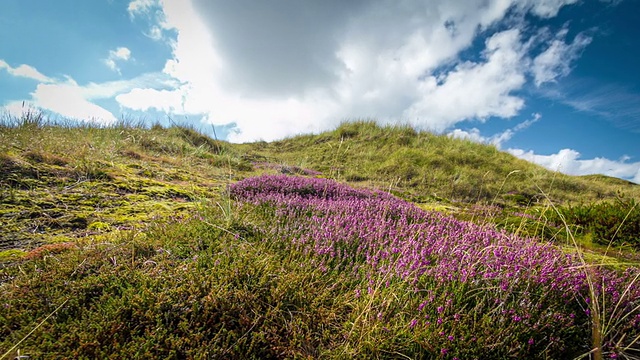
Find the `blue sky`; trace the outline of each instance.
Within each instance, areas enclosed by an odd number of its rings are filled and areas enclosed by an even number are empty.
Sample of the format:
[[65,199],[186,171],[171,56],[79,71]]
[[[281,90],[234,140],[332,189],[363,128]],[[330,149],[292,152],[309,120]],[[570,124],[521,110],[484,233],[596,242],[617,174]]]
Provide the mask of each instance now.
[[278,139],[288,136],[331,129],[344,120],[367,118],[386,124],[409,124],[421,129],[492,144],[515,155],[554,170],[576,175],[600,173],[640,182],[640,71],[636,71],[640,50],[640,29],[634,16],[640,12],[640,0],[436,0],[424,1],[356,0],[347,2],[340,0],[309,1],[119,0],[70,1],[3,0],[0,6],[0,102],[3,112],[19,116],[26,106],[43,109],[53,116],[109,124],[123,117],[165,122],[191,123],[209,133],[213,124],[219,136],[235,142]]

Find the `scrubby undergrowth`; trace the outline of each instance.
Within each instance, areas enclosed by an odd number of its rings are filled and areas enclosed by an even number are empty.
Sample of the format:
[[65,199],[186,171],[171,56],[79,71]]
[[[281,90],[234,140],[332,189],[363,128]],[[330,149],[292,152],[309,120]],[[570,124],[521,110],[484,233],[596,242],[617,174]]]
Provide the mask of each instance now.
[[252,168],[222,143],[214,141],[190,128],[177,127],[166,129],[159,126],[149,129],[124,123],[110,128],[99,128],[91,126],[68,126],[33,120],[20,124],[0,123],[0,226],[3,230],[0,234],[0,261],[13,258],[7,250],[18,249],[29,251],[43,244],[78,240],[89,235],[105,234],[117,230],[144,228],[151,220],[189,211],[198,199],[219,196],[221,186],[234,176]]
[[[145,128],[125,123],[106,128],[52,124],[35,117],[0,123],[0,356],[11,357],[22,354],[37,358],[321,358],[565,358],[587,354],[638,357],[638,290],[634,240],[628,237],[610,247],[598,219],[618,217],[627,210],[615,236],[632,233],[638,186],[596,177],[578,178],[551,173],[485,146],[397,127],[383,128],[368,122],[344,124],[333,132],[297,137],[279,142],[235,145],[210,139],[189,127]],[[588,227],[570,216],[596,213]],[[630,208],[605,208],[624,200]]]

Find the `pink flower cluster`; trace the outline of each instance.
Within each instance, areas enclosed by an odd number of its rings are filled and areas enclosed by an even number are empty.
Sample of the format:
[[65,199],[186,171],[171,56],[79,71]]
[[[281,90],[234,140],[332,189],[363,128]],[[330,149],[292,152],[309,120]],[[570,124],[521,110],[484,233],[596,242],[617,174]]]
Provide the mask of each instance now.
[[507,234],[490,227],[457,220],[437,212],[428,212],[384,192],[357,189],[325,179],[271,175],[247,179],[231,186],[230,191],[235,198],[256,204],[270,203],[276,206],[276,215],[279,220],[271,230],[274,236],[289,238],[293,248],[323,258],[323,265],[339,266],[356,265],[362,260],[378,272],[389,273],[407,280],[416,281],[425,274],[441,282],[497,280],[504,291],[518,285],[524,279],[566,291],[577,291],[584,286],[584,274],[580,271],[570,271],[576,261],[570,256],[564,254],[554,246]]
[[[304,253],[321,269],[328,271],[349,271],[370,281],[372,287],[376,279],[384,279],[387,283],[396,279],[407,281],[419,292],[426,283],[435,284],[465,283],[476,289],[495,288],[495,307],[514,293],[519,297],[518,309],[512,309],[504,316],[514,322],[526,322],[534,313],[544,314],[540,301],[549,297],[572,309],[583,307],[587,310],[584,300],[589,295],[587,277],[591,276],[599,284],[596,291],[604,291],[610,304],[620,303],[631,309],[640,296],[638,284],[630,280],[638,273],[636,268],[625,275],[599,269],[585,270],[574,256],[565,254],[556,246],[533,239],[520,237],[497,230],[491,225],[485,226],[463,221],[435,212],[428,212],[384,192],[353,188],[327,179],[298,177],[281,175],[266,175],[241,181],[230,186],[230,194],[238,200],[272,209],[275,218],[265,223],[269,241],[282,241],[290,250]],[[571,325],[575,319],[573,314],[554,314],[554,321]]]

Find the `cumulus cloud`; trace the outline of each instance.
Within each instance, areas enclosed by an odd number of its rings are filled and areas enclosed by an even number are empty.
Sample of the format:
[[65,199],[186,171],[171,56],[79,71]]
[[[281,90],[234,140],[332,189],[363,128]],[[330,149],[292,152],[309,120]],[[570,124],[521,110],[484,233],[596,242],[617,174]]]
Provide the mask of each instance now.
[[86,88],[80,87],[73,79],[68,79],[66,82],[54,84],[39,84],[33,94],[33,100],[37,106],[54,112],[68,118],[79,119],[106,124],[114,123],[116,119],[112,113],[90,101],[92,97],[87,95]]
[[258,2],[250,0],[222,1],[204,1],[194,0],[194,5],[213,41],[218,52],[227,60],[225,70],[220,79],[224,87],[234,89],[252,96],[264,96],[275,97],[297,95],[311,88],[333,86],[344,66],[334,53],[345,30],[348,19],[357,14],[364,5],[365,1],[350,1],[332,0],[317,2],[281,1]]
[[135,110],[146,111],[153,109],[166,112],[167,113],[184,113],[182,93],[172,90],[141,89],[136,88],[124,94],[117,95],[116,99],[121,105]]
[[27,78],[35,80],[42,82],[48,82],[52,81],[50,78],[42,74],[37,70],[33,67],[25,64],[22,64],[15,68],[10,66],[7,62],[0,58],[0,69],[5,69],[9,74],[13,76]]
[[25,106],[28,105],[21,101],[10,101],[0,108],[0,113],[8,115],[17,118],[21,118],[27,111],[32,110]]
[[[601,174],[626,179],[634,182],[640,184],[640,162],[629,162],[632,158],[625,155],[617,160],[611,160],[606,158],[598,157],[591,159],[581,159],[581,155],[578,151],[571,149],[562,149],[558,153],[549,155],[542,155],[516,148],[509,148],[506,151],[517,157],[540,165],[550,170],[572,175],[580,175]],[[525,121],[518,124],[514,127],[490,136],[483,136],[478,128],[473,128],[469,130],[454,129],[447,134],[451,137],[470,140],[475,142],[495,145],[497,148],[501,148],[504,143],[510,140],[515,134],[528,128],[535,123],[541,118],[540,114],[534,113],[531,119]]]
[[98,86],[94,84],[87,87],[81,87],[71,78],[61,81],[45,76],[33,67],[24,64],[14,68],[10,67],[5,61],[0,60],[0,68],[6,68],[10,75],[33,79],[40,82],[32,94],[32,98],[8,103],[3,106],[4,110],[14,116],[22,116],[25,103],[31,106],[51,111],[66,117],[106,123],[111,123],[116,120],[113,114],[92,102],[90,99],[113,96],[109,86]]
[[[3,104],[2,109],[11,115],[18,117],[22,116],[27,104],[27,109],[36,108],[52,112],[67,118],[93,122],[108,125],[118,120],[112,112],[96,104],[96,100],[113,98],[120,94],[129,92],[133,89],[152,87],[154,88],[161,87],[173,88],[177,86],[176,81],[165,74],[153,73],[142,75],[133,79],[98,83],[91,82],[80,86],[73,78],[66,76],[62,79],[52,78],[42,74],[32,66],[22,65],[16,68],[10,67],[4,60],[0,60],[0,68],[6,68],[11,75],[25,77],[39,81],[30,98],[12,101]],[[118,56],[128,57],[130,53],[121,51]]]
[[[527,81],[527,74],[538,73],[539,81],[549,81],[568,72],[567,53],[578,54],[578,38],[568,45],[560,35],[546,41],[546,51],[533,60],[528,56],[530,38],[520,30],[526,26],[521,17],[509,22],[511,28],[492,33],[493,26],[508,18],[510,13],[531,13],[540,17],[554,17],[562,6],[576,2],[571,0],[511,0],[437,1],[427,3],[415,0],[390,3],[384,0],[343,2],[336,0],[313,3],[302,3],[277,0],[266,3],[217,1],[135,0],[128,5],[130,15],[151,17],[157,29],[175,31],[176,38],[169,42],[173,49],[173,57],[167,61],[163,72],[180,81],[180,85],[172,89],[138,89],[118,96],[117,101],[124,107],[135,110],[159,109],[180,114],[198,115],[215,124],[235,124],[237,131],[229,137],[231,141],[270,140],[297,133],[327,129],[344,119],[375,118],[382,122],[404,121],[423,129],[443,131],[462,121],[515,117],[524,106],[524,99],[517,94]],[[479,35],[486,38],[480,59],[470,60],[461,59],[461,52],[469,48]]]
[[479,63],[467,62],[462,63],[439,80],[432,76],[420,84],[421,95],[419,100],[413,104],[404,112],[404,116],[411,123],[417,126],[424,125],[433,130],[442,131],[459,122],[466,119],[478,119],[482,120],[492,116],[507,118],[515,116],[524,105],[524,99],[510,94],[515,90],[519,89],[525,83],[524,68],[525,61],[518,30],[508,30],[494,35],[487,40],[483,57],[484,61]]
[[626,155],[617,161],[599,157],[592,159],[580,159],[580,153],[572,149],[562,149],[558,153],[549,155],[542,155],[536,154],[532,151],[527,151],[520,149],[508,149],[507,151],[515,156],[540,165],[550,170],[564,173],[572,175],[578,175],[601,174],[630,180],[636,183],[640,184],[640,162],[627,162],[631,159]]
[[110,50],[107,58],[103,60],[106,65],[112,70],[120,73],[120,69],[116,62],[127,61],[131,58],[131,52],[128,48],[124,47],[119,47],[114,50]]

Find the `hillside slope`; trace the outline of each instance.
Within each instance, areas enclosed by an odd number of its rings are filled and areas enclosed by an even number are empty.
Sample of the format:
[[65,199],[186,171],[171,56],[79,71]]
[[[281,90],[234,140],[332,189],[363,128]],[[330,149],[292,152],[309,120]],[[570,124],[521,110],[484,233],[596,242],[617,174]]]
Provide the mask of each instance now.
[[28,250],[45,243],[61,243],[123,230],[142,229],[154,219],[182,216],[193,211],[199,202],[217,198],[226,185],[236,176],[251,169],[251,165],[242,161],[228,144],[217,142],[190,129],[178,127],[167,129],[158,126],[151,129],[125,124],[109,128],[82,126],[51,125],[40,121],[26,121],[22,123],[0,125],[0,229],[0,251],[14,249]]
[[602,175],[579,177],[561,174],[517,158],[492,146],[425,132],[418,132],[407,126],[380,126],[368,120],[343,124],[335,130],[317,135],[304,135],[270,143],[260,143],[246,144],[238,147],[252,157],[303,168],[311,168],[321,172],[325,176],[344,181],[369,184],[383,188],[390,188],[414,201],[431,201],[444,200],[468,202],[517,202],[527,205],[543,199],[545,194],[555,202],[587,202],[613,198],[620,193],[636,198],[640,198],[640,186],[627,181],[607,177]]
[[[547,219],[547,195],[555,202],[575,203],[610,199],[636,207],[638,186],[600,176],[577,178],[553,173],[503,153],[494,148],[404,128],[380,127],[368,122],[345,124],[331,132],[296,137],[272,143],[232,144],[213,140],[188,127],[143,127],[125,123],[106,128],[52,124],[30,117],[0,124],[0,358],[156,358],[179,359],[216,358],[506,358],[636,357],[640,352],[640,276],[636,253],[624,247],[592,246],[588,232],[566,247],[565,225]],[[607,202],[596,213],[620,213]]]
[[369,187],[384,189],[411,201],[436,206],[484,204],[529,207],[550,198],[554,203],[593,202],[623,196],[640,199],[640,185],[601,176],[575,177],[552,172],[489,146],[413,130],[407,127],[381,127],[371,122],[346,123],[334,130],[316,135],[304,135],[270,143],[231,144],[214,140],[190,128],[182,127],[163,128],[158,126],[148,129],[130,124],[122,124],[109,128],[57,125],[27,118],[0,126],[0,224],[4,230],[0,236],[0,250],[31,249],[45,243],[69,241],[80,237],[142,227],[155,218],[184,215],[202,202],[217,199],[229,183],[250,176],[263,173],[287,173],[325,177]]

